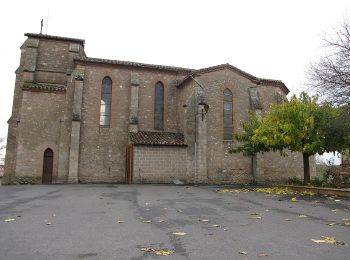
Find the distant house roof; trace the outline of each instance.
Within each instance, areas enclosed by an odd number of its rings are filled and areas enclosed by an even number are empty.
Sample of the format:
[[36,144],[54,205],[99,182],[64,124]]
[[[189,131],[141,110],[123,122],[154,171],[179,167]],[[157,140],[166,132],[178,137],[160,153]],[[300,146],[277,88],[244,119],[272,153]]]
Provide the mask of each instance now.
[[179,82],[178,86],[180,86],[186,81],[191,79],[191,76],[195,77],[207,73],[224,69],[229,69],[236,72],[242,76],[246,78],[259,85],[261,84],[275,86],[280,87],[287,95],[290,91],[289,90],[284,83],[280,80],[269,79],[261,78],[256,77],[234,66],[227,63],[210,67],[204,68],[198,70],[194,70],[193,73],[187,76],[180,82]]
[[184,135],[182,133],[162,132],[140,131],[135,133],[131,132],[129,134],[130,140],[132,144],[139,145],[149,145],[174,146],[187,146],[184,139]]
[[56,36],[44,34],[26,33],[23,35],[29,37],[33,38],[44,39],[54,40],[63,41],[67,41],[79,43],[83,45],[84,45],[85,41],[86,40],[76,38],[72,38],[66,37]]

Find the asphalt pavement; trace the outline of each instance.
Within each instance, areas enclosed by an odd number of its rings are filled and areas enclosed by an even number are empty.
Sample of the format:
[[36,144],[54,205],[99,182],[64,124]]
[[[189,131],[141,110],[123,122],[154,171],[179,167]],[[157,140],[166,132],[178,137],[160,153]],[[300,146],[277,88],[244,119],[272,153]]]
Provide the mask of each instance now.
[[[52,185],[0,186],[0,260],[65,259],[130,259],[134,260],[149,259],[244,259],[299,259],[350,259],[350,226],[345,225],[346,219],[350,219],[350,199],[336,198],[321,196],[297,196],[294,203],[291,195],[276,195],[254,192],[247,192],[243,189],[238,189],[239,192],[227,193],[217,192],[222,187],[208,186],[141,185],[85,185]],[[322,236],[333,237],[338,242],[333,244],[317,243],[311,240],[325,240]]]

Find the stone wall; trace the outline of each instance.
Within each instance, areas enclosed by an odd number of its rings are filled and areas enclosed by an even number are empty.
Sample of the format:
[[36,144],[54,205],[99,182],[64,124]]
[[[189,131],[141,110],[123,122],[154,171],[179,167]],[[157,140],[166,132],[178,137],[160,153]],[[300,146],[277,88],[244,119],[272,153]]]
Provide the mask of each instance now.
[[186,175],[186,161],[187,147],[157,146],[134,146],[134,160],[133,165],[134,171],[134,175],[133,177],[134,183],[172,183],[174,179],[177,179],[188,183],[188,179]]
[[[132,85],[131,76],[138,79],[138,101],[139,101],[137,114],[139,130],[154,130],[154,97],[155,85],[159,80],[164,84],[164,131],[174,131],[178,130],[177,120],[176,93],[176,89],[174,83],[177,77],[176,73],[172,72],[159,72],[147,69],[131,69],[124,66],[92,64],[84,64],[85,68],[84,87],[82,106],[80,151],[79,166],[79,182],[125,182],[125,150],[128,144],[128,140],[131,88]],[[112,83],[112,97],[111,120],[110,127],[106,128],[99,126],[100,102],[102,81],[105,76],[111,77]]]
[[[304,169],[303,171],[303,158],[301,153],[295,152],[288,152],[286,157],[281,156],[279,152],[267,152],[269,153],[259,154],[258,157],[258,167],[257,182],[263,183],[267,183],[288,180],[286,179],[296,177],[303,180]],[[310,174],[311,178],[316,177],[316,168],[315,159],[312,155],[309,160],[310,160]]]

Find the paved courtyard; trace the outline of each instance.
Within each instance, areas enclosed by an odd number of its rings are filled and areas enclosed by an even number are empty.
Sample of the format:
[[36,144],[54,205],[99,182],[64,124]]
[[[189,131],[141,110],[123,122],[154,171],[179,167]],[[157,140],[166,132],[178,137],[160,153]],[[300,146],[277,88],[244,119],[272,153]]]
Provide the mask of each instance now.
[[[321,196],[297,196],[297,202],[291,202],[291,196],[283,195],[271,195],[255,192],[219,193],[218,187],[208,186],[138,185],[62,185],[38,186],[0,186],[0,260],[63,259],[197,259],[345,259],[350,259],[350,227],[344,224],[344,219],[350,219],[350,199],[332,198]],[[348,245],[316,243],[310,239],[322,239],[322,236],[330,236]],[[160,256],[155,253],[171,254],[167,256]]]

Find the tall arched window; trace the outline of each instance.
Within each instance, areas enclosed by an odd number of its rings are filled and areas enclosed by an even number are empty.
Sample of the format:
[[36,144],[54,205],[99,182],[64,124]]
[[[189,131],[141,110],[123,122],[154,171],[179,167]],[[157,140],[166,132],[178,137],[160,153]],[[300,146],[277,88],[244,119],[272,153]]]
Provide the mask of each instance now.
[[102,82],[101,96],[100,115],[100,126],[103,127],[109,127],[110,125],[111,111],[112,89],[112,81],[109,77],[105,77]]
[[232,140],[233,130],[233,116],[232,107],[233,109],[232,93],[229,89],[225,89],[223,93],[223,116],[224,136],[224,140]]
[[52,149],[48,148],[44,151],[43,165],[43,169],[42,184],[51,184],[52,182],[53,164],[53,153]]
[[163,130],[164,110],[164,87],[162,83],[161,82],[157,82],[155,86],[155,98],[154,117],[154,128],[158,130]]

